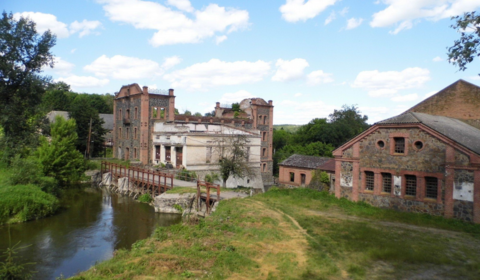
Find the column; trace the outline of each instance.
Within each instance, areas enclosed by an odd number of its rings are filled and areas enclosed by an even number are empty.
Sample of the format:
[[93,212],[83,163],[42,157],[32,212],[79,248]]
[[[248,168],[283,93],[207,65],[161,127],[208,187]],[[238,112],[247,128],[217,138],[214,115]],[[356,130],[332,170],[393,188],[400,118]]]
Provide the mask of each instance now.
[[172,145],[171,148],[171,161],[174,168],[176,168],[177,163],[176,160],[176,149],[175,149],[176,147]]
[[340,184],[341,180],[341,161],[338,159],[336,159],[335,162],[335,196],[338,198],[342,197],[341,196],[341,188]]
[[361,188],[361,182],[359,182],[359,161],[354,161],[353,164],[352,184],[353,187],[352,192],[352,200],[354,201],[358,201],[359,192]]
[[454,180],[455,170],[452,168],[446,168],[445,185],[445,212],[444,216],[448,218],[452,218],[453,216],[453,203],[454,205],[453,196]]
[[473,211],[473,222],[476,223],[480,223],[480,170],[476,170],[475,172],[474,170],[474,192]]
[[187,147],[185,144],[182,149],[183,154],[182,159],[182,164],[185,168],[186,170],[187,168]]
[[377,171],[375,171],[374,174],[374,195],[380,195],[382,191],[382,181],[381,172]]

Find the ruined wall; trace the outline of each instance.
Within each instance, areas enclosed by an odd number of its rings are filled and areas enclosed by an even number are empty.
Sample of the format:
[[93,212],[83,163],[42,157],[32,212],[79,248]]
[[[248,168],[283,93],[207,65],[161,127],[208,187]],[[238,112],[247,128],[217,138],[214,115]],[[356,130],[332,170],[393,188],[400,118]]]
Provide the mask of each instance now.
[[413,200],[398,198],[400,197],[382,196],[370,194],[360,193],[359,196],[359,201],[363,201],[368,203],[374,206],[382,208],[389,208],[400,211],[409,212],[421,213],[440,216],[444,215],[444,204],[438,204],[435,202],[417,201]]
[[353,185],[353,163],[349,162],[343,162],[341,163],[340,178],[341,178],[340,185],[342,187],[347,187],[351,188]]
[[[122,151],[121,157],[125,158],[126,149],[125,148],[129,147],[129,158],[134,160],[139,158],[140,148],[140,124],[141,102],[141,96],[137,95],[129,98],[121,98],[115,100],[116,106],[116,119],[113,121],[115,122],[114,141],[115,146],[114,147],[116,154],[118,151],[118,147],[121,147]],[[130,111],[130,124],[124,124],[124,120],[128,108]],[[135,120],[135,107],[139,108],[138,109],[138,114]],[[137,150],[137,158],[134,158],[134,148],[138,149]],[[135,126],[137,129],[137,135],[136,140],[134,134]],[[126,138],[126,133],[128,127],[129,129],[129,136],[130,137]],[[120,119],[118,115],[121,108],[122,112],[122,116]],[[121,136],[119,128],[122,128],[122,134]],[[119,158],[118,154],[115,155]]]
[[[395,170],[399,171],[402,170],[440,173],[444,172],[446,145],[436,138],[417,128],[410,129],[380,129],[369,135],[360,142],[360,166],[366,168],[379,168]],[[408,145],[408,155],[390,155],[390,140],[389,133],[408,133],[409,137],[405,144]],[[417,141],[423,141],[423,148],[419,150],[415,148],[414,143]],[[384,148],[379,148],[376,142],[380,140],[384,140],[385,144]]]

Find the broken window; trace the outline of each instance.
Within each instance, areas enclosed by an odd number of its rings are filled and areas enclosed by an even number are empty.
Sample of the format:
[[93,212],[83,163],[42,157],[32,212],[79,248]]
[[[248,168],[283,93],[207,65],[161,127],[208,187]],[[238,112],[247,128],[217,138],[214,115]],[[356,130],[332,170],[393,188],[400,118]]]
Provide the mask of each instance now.
[[417,181],[416,176],[410,175],[405,175],[406,181],[405,195],[410,196],[416,196]]
[[263,116],[263,124],[267,124],[267,116]]
[[134,139],[137,139],[137,127],[135,127],[134,130]]
[[129,129],[127,126],[126,131],[126,139],[129,139]]
[[434,177],[425,177],[426,192],[425,195],[428,198],[436,199],[438,194],[438,179]]
[[152,112],[152,118],[155,119],[157,118],[158,114],[158,109],[157,107],[153,107]]
[[374,173],[370,171],[366,171],[365,174],[365,189],[371,191],[375,190],[374,189]]
[[394,148],[394,153],[400,154],[404,154],[405,152],[405,138],[401,137],[395,137],[394,140],[395,147]]
[[382,191],[387,193],[391,193],[392,181],[392,175],[389,173],[382,173],[382,181],[383,189]]
[[262,141],[267,141],[267,132],[262,132]]
[[160,119],[164,119],[165,117],[165,108],[160,108]]
[[267,170],[267,164],[264,163],[263,166],[263,172],[266,172]]
[[130,119],[130,111],[128,108],[126,111],[126,119]]
[[137,119],[138,119],[138,107],[135,107],[134,112],[134,118]]
[[119,109],[119,113],[118,118],[120,121],[122,118],[122,109]]
[[268,149],[264,148],[262,150],[262,156],[265,157],[267,156],[267,150]]
[[137,150],[138,149],[134,148],[134,159],[138,158],[137,157]]
[[295,174],[292,172],[290,172],[290,182],[294,182],[295,180]]
[[122,139],[122,129],[120,126],[119,131],[119,139]]

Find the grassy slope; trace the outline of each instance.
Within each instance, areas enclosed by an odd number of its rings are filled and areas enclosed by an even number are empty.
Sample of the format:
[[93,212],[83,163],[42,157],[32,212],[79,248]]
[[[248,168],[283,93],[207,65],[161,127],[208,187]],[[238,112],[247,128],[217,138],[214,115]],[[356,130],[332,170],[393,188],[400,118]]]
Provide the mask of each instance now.
[[58,199],[53,196],[42,191],[37,187],[33,185],[20,185],[12,186],[8,184],[8,178],[10,175],[8,170],[0,168],[0,224],[24,222],[24,221],[41,218],[53,214],[58,208],[59,204]]
[[[275,190],[251,198],[222,201],[216,213],[196,224],[158,228],[151,238],[137,242],[131,249],[117,251],[113,259],[99,264],[88,271],[81,274],[74,279],[181,279],[189,278],[218,279],[391,279],[405,278],[421,274],[425,280],[438,276],[448,278],[476,279],[480,272],[480,226],[436,217],[378,209],[365,204],[336,199],[330,195],[303,189],[293,190]],[[417,225],[429,225],[424,228]]]

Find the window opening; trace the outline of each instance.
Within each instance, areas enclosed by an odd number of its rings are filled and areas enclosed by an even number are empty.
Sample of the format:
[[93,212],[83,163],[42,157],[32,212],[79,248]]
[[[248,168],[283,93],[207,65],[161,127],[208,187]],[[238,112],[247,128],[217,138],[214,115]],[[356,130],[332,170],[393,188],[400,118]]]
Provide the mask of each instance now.
[[129,129],[127,126],[126,131],[126,138],[129,139]]
[[390,193],[391,193],[392,181],[392,175],[389,173],[382,173],[382,178],[383,192]]
[[410,175],[405,175],[406,181],[405,195],[412,196],[416,196],[416,192],[417,182],[416,176]]
[[295,174],[292,172],[290,172],[290,182],[294,182],[295,180]]
[[417,150],[421,150],[423,147],[423,142],[419,141],[416,141],[414,144]]
[[379,140],[377,143],[378,147],[383,148],[384,148],[385,144],[385,143],[383,140]]
[[438,179],[434,177],[425,177],[426,185],[426,197],[436,199],[438,194]]
[[375,190],[374,189],[374,173],[370,171],[366,171],[365,174],[365,178],[366,182],[365,189],[371,191]]
[[266,148],[263,148],[262,151],[262,155],[264,158],[267,154],[267,152]]
[[401,137],[395,137],[394,140],[395,144],[395,148],[394,152],[398,154],[402,154],[405,153],[405,138]]
[[138,119],[138,107],[135,107],[134,112],[134,118],[137,119]]

